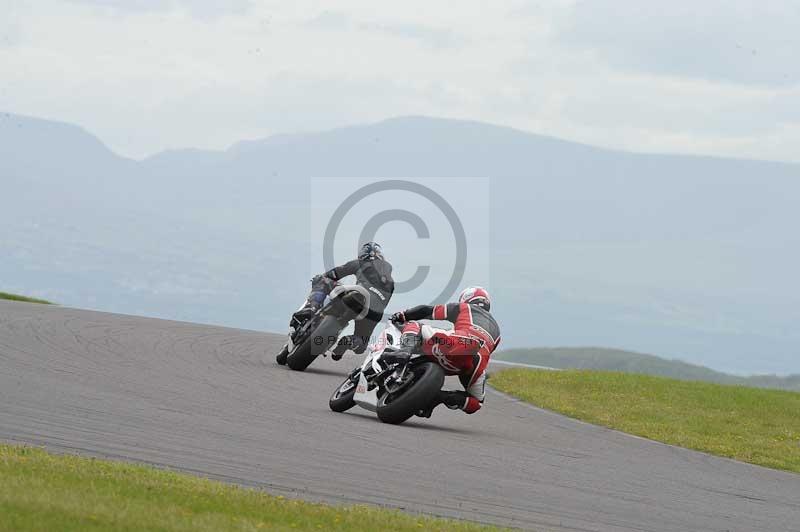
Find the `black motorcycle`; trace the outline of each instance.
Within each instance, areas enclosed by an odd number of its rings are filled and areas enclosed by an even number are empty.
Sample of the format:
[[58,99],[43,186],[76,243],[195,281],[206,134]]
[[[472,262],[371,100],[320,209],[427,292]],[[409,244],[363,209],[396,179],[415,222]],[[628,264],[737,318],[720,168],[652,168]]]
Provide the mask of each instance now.
[[369,294],[363,287],[356,285],[336,285],[330,293],[325,304],[312,315],[291,330],[287,342],[275,360],[280,364],[286,364],[290,368],[297,371],[303,371],[320,355],[325,354],[336,346],[340,332],[353,320],[362,318],[369,310]]

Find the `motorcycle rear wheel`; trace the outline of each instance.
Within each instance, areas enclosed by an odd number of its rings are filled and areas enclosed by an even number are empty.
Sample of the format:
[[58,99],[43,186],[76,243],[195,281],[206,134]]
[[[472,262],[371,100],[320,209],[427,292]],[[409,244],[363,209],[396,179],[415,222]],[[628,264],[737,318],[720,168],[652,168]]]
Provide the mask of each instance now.
[[[331,347],[337,338],[343,327],[335,316],[325,316],[318,326],[297,346],[288,355],[287,360],[287,364],[292,370],[301,371],[305,370],[317,357]],[[330,339],[334,339],[332,343]]]
[[380,420],[385,423],[396,424],[402,423],[421,411],[430,406],[443,386],[445,377],[444,371],[439,365],[432,362],[427,362],[413,368],[416,377],[415,381],[397,395],[386,394],[381,397],[377,406],[376,412]]

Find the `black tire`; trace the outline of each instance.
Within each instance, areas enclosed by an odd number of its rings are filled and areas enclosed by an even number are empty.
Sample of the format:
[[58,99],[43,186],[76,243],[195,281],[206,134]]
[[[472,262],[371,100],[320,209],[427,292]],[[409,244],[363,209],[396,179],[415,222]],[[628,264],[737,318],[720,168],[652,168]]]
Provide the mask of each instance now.
[[288,344],[285,344],[282,349],[280,353],[276,356],[276,362],[280,365],[286,365],[287,361],[288,351]]
[[[392,398],[391,402],[384,404],[379,403],[376,413],[381,421],[385,423],[396,424],[402,423],[410,418],[420,411],[426,409],[433,402],[443,386],[445,377],[443,369],[438,364],[427,362],[413,368],[413,370],[417,376],[417,380],[399,396]],[[386,399],[385,395],[382,400]]]
[[338,338],[338,334],[343,328],[337,318],[330,316],[325,316],[321,322],[314,331],[309,334],[303,342],[290,352],[287,358],[287,364],[292,370],[301,371],[305,370],[318,356],[326,351],[332,344],[329,340],[332,338]]
[[[353,399],[356,391],[357,383],[352,382],[352,377],[348,377],[333,393],[329,401],[329,406],[332,411],[337,412],[344,412],[356,405],[355,401]],[[341,392],[342,388],[345,388],[348,383],[352,385],[346,391]]]

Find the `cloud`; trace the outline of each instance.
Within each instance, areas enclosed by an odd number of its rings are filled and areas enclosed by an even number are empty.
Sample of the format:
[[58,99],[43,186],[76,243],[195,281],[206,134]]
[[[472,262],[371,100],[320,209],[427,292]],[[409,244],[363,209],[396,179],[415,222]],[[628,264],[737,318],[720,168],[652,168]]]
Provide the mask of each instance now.
[[465,39],[461,38],[453,31],[449,29],[439,29],[419,24],[399,23],[380,23],[376,24],[364,23],[359,28],[369,31],[378,31],[402,38],[417,40],[427,46],[438,49],[458,46],[464,43]]
[[311,29],[328,30],[338,31],[351,29],[353,25],[351,17],[344,13],[339,11],[324,10],[324,11],[305,21],[303,25],[307,28]]
[[[571,0],[487,4],[478,0],[463,0],[456,11],[445,4],[416,0],[383,6],[379,13],[368,0],[343,0],[327,11],[311,0],[287,3],[257,0],[218,4],[207,0],[145,0],[140,2],[88,0],[13,2],[11,12],[0,18],[0,109],[81,124],[122,154],[138,158],[163,149],[181,147],[224,148],[241,139],[345,125],[405,114],[420,114],[487,121],[592,144],[622,149],[800,160],[796,145],[800,86],[781,82],[777,72],[798,69],[795,58],[759,71],[750,52],[744,68],[732,61],[722,64],[695,42],[729,40],[758,49],[755,57],[769,58],[767,42],[799,48],[784,28],[793,23],[790,3],[770,4],[774,12],[786,11],[785,22],[772,24],[775,16],[756,18],[745,36],[739,14],[743,0],[733,0],[732,15],[684,2],[648,6],[654,19],[630,0],[577,4]],[[2,45],[3,34],[12,36],[13,45]],[[701,22],[686,22],[689,9]],[[691,32],[703,34],[691,42]]]
[[251,9],[253,3],[249,0],[227,0],[223,3],[212,0],[67,0],[72,3],[86,5],[105,12],[130,14],[160,12],[169,12],[177,10],[184,11],[195,17],[202,19],[213,19],[227,15],[238,15],[246,13]]
[[22,23],[24,6],[15,4],[4,9],[3,15],[0,19],[0,49],[15,47],[22,41]]
[[[174,138],[184,139],[182,146],[228,146],[235,140],[264,137],[266,132],[304,132],[326,129],[345,124],[374,121],[385,118],[387,114],[409,114],[425,100],[425,95],[389,80],[353,80],[284,73],[270,78],[268,82],[250,86],[227,82],[210,84],[161,103],[152,110],[169,126],[155,134],[162,136],[161,142],[168,143]],[[139,123],[138,130],[147,131],[145,116]],[[209,105],[209,102],[225,102],[224,105]]]
[[700,2],[682,0],[671,2],[642,2],[635,0],[584,0],[576,3],[559,24],[559,39],[563,43],[589,51],[619,68],[657,74],[763,86],[788,86],[800,84],[800,68],[796,59],[800,46],[800,6],[795,2],[759,2],[751,0],[711,0]]
[[430,48],[438,49],[458,46],[465,43],[467,39],[448,28],[439,28],[417,23],[355,18],[341,11],[334,11],[326,10],[304,22],[303,26],[312,30],[335,31],[352,31],[380,33],[394,37],[416,41]]

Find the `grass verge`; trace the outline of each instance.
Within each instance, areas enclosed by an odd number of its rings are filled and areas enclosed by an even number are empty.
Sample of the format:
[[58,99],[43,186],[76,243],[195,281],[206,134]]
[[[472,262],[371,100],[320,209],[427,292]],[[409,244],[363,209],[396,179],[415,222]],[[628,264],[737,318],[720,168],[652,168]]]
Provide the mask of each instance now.
[[0,299],[25,302],[45,304],[53,304],[50,302],[45,300],[12,294],[3,292],[0,292]]
[[522,369],[507,369],[492,375],[491,384],[497,389],[541,407],[589,422],[662,442],[768,467],[800,473],[800,393],[700,382],[683,381],[669,378],[614,372],[578,370],[554,371]]
[[0,444],[0,530],[29,531],[151,530],[178,531],[338,530],[390,530],[496,531],[501,529],[465,522],[414,516],[395,511],[366,506],[332,506],[303,502],[193,476],[138,465],[65,455],[54,455],[37,448]]

